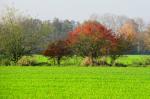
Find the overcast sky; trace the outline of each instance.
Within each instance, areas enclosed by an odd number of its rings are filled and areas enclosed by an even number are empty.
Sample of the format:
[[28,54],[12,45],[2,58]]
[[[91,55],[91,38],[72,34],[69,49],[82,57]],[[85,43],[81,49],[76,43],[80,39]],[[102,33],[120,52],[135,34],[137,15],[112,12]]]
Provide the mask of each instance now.
[[125,15],[133,18],[134,17],[140,17],[144,19],[146,21],[150,21],[150,0],[0,0],[0,10],[4,9],[4,7],[9,5],[12,6],[12,5],[16,8],[21,10],[19,11],[23,11],[32,16],[35,17],[42,19],[52,19],[55,17],[57,17],[61,19],[71,19],[79,21],[82,21],[88,19],[90,16],[91,15],[96,13],[97,14],[101,15],[107,13],[111,13],[119,15]]

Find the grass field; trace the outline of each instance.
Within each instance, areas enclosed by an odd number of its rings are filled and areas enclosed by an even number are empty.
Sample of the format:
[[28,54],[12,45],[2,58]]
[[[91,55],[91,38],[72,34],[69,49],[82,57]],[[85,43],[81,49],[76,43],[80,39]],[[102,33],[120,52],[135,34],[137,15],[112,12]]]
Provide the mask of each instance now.
[[29,67],[14,66],[7,67],[1,66],[0,69],[0,99],[150,99],[150,68],[148,67],[126,67],[122,68],[116,67],[79,67],[75,66],[63,67]]

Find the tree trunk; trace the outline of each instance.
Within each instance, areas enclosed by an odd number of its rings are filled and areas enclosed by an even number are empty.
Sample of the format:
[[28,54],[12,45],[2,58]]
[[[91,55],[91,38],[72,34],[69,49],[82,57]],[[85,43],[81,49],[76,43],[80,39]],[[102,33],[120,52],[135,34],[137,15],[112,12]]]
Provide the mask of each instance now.
[[55,59],[56,58],[53,59],[54,65],[56,64]]
[[115,64],[115,60],[113,58],[111,61],[111,66],[114,66]]
[[58,57],[57,60],[57,64],[60,65],[60,59],[62,58]]
[[113,57],[111,60],[111,66],[113,66],[117,63],[116,62],[117,57]]

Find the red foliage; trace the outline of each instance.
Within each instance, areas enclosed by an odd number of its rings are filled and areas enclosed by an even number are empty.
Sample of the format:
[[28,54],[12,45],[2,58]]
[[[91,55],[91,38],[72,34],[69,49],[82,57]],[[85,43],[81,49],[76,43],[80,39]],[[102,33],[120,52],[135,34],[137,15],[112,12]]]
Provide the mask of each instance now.
[[54,42],[49,44],[48,48],[42,53],[46,56],[48,56],[54,58],[56,58],[58,63],[59,65],[60,63],[60,59],[64,56],[70,55],[71,54],[71,50],[69,46],[68,45],[68,41],[66,40],[67,41],[58,40],[60,41],[56,41]]
[[112,46],[115,46],[116,42],[116,39],[114,34],[113,36],[114,32],[113,34],[112,30],[108,29],[103,25],[95,21],[88,21],[86,22],[82,25],[78,26],[75,30],[69,33],[69,39],[72,44],[73,44],[79,41],[80,36],[85,36],[89,37],[93,39],[93,43],[98,41],[101,40],[107,40],[111,42],[111,45],[109,45],[109,47]]

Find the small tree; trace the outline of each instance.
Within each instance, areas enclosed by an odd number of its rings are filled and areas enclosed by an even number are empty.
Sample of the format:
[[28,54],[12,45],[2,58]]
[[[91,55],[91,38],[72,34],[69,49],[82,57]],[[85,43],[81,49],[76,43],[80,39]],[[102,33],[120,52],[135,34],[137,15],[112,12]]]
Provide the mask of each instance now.
[[65,56],[71,55],[71,50],[69,46],[68,45],[68,41],[59,40],[51,43],[50,43],[48,47],[43,53],[45,56],[51,57],[57,60],[57,64],[60,65],[61,58]]
[[132,46],[132,42],[128,39],[126,38],[124,34],[119,34],[121,35],[116,35],[116,41],[113,46],[110,47],[109,51],[109,55],[111,59],[111,65],[115,65],[116,60],[121,56],[125,54],[130,50],[131,50]]
[[113,45],[109,51],[109,53],[111,60],[111,65],[115,65],[115,63],[116,59],[117,59],[121,56],[125,54],[129,53],[130,50],[132,50],[135,44],[135,40],[138,28],[137,29],[137,24],[133,21],[135,20],[128,20],[118,31],[118,32],[116,36],[116,41],[114,45],[114,47]]

